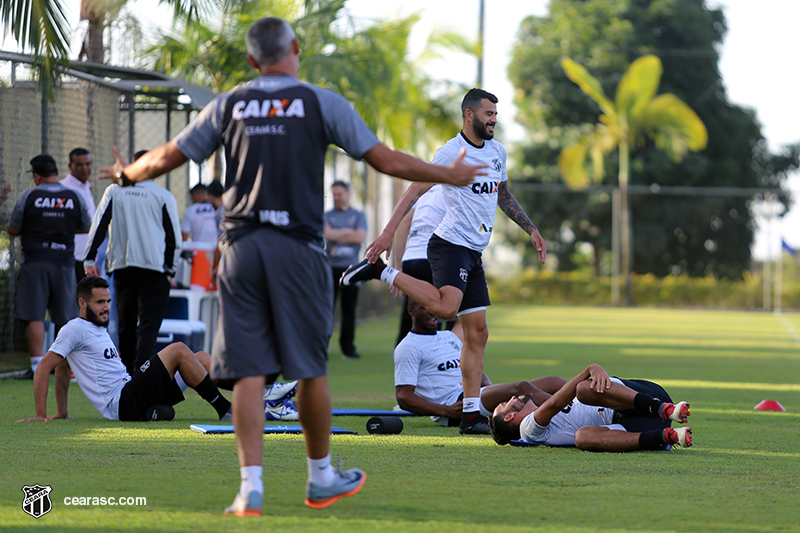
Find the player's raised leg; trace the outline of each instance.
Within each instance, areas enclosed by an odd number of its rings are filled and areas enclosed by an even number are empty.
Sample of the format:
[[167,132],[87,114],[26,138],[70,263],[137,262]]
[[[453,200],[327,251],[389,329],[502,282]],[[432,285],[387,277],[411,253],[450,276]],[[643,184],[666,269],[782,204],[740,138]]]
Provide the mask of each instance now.
[[217,411],[220,419],[230,418],[231,403],[221,394],[217,386],[211,379],[206,368],[186,345],[182,343],[172,343],[157,354],[162,363],[173,378],[176,372],[180,372],[181,376],[187,385],[192,388]]

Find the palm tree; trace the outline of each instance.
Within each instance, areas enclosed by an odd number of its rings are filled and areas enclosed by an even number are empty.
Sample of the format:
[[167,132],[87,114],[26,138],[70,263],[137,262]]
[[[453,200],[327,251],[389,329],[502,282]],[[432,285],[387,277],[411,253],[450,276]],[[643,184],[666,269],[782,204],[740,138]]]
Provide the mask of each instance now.
[[[24,52],[31,52],[40,68],[40,83],[48,95],[54,96],[53,88],[58,79],[60,66],[66,66],[68,59],[71,29],[65,16],[63,0],[3,0],[0,4],[0,22],[7,33],[11,34]],[[109,20],[107,15],[117,13],[126,0],[81,0],[81,16],[90,22],[90,41],[87,48],[91,51],[90,60],[102,62],[102,32]],[[209,11],[217,0],[160,0],[160,2],[172,6],[176,17],[180,17],[189,20],[196,19]]]
[[347,15],[344,0],[255,0],[218,13],[218,20],[181,22],[171,31],[163,32],[159,41],[147,51],[154,69],[202,85],[209,85],[218,91],[225,91],[258,75],[246,61],[244,35],[254,20],[268,12],[292,22],[302,50],[299,77],[338,92],[351,101],[370,127],[375,130],[383,141],[397,148],[424,152],[434,145],[433,138],[451,135],[454,118],[448,93],[434,99],[433,82],[422,73],[421,64],[442,48],[453,49],[474,53],[474,45],[457,34],[435,32],[421,56],[413,61],[408,56],[409,34],[420,17],[414,15],[399,20],[374,23],[367,27],[361,27]]
[[[630,150],[644,145],[649,137],[657,148],[664,151],[676,161],[680,161],[687,151],[703,150],[707,143],[707,132],[703,123],[694,111],[673,94],[656,95],[661,80],[662,68],[660,59],[652,54],[636,59],[624,74],[617,88],[615,101],[611,102],[605,95],[599,82],[582,66],[567,57],[562,60],[562,66],[568,78],[597,103],[602,111],[598,123],[592,127],[591,133],[581,135],[577,143],[564,149],[559,156],[559,167],[565,182],[572,187],[579,188],[590,184],[585,162],[589,155],[593,163],[593,178],[597,183],[603,180],[603,157],[617,147],[619,153],[619,172],[621,244],[621,270],[625,279],[625,298],[628,305],[632,303],[630,289],[631,256],[630,243],[630,214],[628,200]],[[620,296],[614,295],[617,303]]]

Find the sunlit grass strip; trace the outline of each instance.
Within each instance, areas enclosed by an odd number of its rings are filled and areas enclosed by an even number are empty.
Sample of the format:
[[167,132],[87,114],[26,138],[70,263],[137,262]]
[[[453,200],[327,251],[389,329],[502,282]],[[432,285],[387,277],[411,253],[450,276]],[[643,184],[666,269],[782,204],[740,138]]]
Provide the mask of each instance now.
[[800,392],[800,384],[783,384],[761,383],[725,382],[719,382],[695,380],[673,380],[655,379],[655,381],[666,388],[673,387],[701,389],[717,389],[740,390],[759,390],[779,392]]
[[619,350],[619,353],[623,355],[657,357],[703,357],[722,358],[745,359],[783,359],[800,360],[800,352],[793,350],[765,352],[720,350],[705,350],[701,351],[693,350],[670,349],[624,348]]
[[699,414],[718,414],[725,415],[748,416],[755,416],[759,417],[770,416],[778,416],[784,418],[800,418],[800,413],[795,413],[775,411],[748,410],[728,409],[700,408],[696,408],[692,405],[692,409],[693,416]]
[[736,348],[750,347],[758,349],[765,348],[790,349],[796,349],[796,345],[790,338],[784,341],[778,340],[767,341],[762,339],[732,339],[728,338],[710,339],[663,337],[604,336],[593,335],[589,336],[573,335],[550,335],[534,333],[524,335],[512,330],[502,330],[498,329],[490,331],[490,342],[508,342],[538,344],[546,343],[551,344],[589,344],[620,345],[631,344],[669,346],[688,346],[695,347],[700,346],[718,348],[723,348],[727,347]]

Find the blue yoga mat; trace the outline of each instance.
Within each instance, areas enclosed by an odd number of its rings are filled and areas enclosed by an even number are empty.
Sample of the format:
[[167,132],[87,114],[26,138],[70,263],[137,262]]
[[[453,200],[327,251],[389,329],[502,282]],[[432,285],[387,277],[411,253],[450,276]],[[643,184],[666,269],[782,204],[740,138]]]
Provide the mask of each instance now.
[[335,408],[331,410],[333,416],[409,416],[420,416],[404,410],[385,410],[363,409],[351,409]]
[[[193,424],[188,427],[194,431],[205,434],[226,434],[233,433],[234,429],[233,425],[219,425],[197,424]],[[297,434],[302,433],[302,429],[300,425],[264,425],[264,434],[282,434],[293,433]],[[355,434],[357,432],[337,427],[331,427],[331,434]]]

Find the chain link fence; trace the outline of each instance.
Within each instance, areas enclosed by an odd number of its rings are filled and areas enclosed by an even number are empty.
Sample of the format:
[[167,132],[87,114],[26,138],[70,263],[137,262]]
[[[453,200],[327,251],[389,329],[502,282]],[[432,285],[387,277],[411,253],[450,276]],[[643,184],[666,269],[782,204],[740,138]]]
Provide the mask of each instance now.
[[[113,164],[112,147],[116,146],[129,162],[136,151],[154,148],[173,138],[214,95],[210,91],[151,72],[74,61],[62,76],[54,100],[43,97],[38,81],[38,75],[28,56],[0,51],[0,188],[7,183],[12,186],[7,199],[0,207],[0,214],[7,223],[17,198],[33,185],[29,162],[36,154],[47,153],[56,159],[61,179],[68,174],[68,153],[76,147],[86,148],[92,154],[94,171],[91,181],[95,202],[99,203],[104,191],[111,183],[94,178],[98,168]],[[336,180],[349,181],[352,186],[351,205],[366,212],[368,223],[367,242],[372,242],[382,229],[403,189],[402,184],[370,169],[365,163],[356,161],[337,149],[330,149],[325,174],[326,210],[334,208],[329,186]],[[16,286],[22,257],[18,239],[8,236],[5,222],[0,229],[0,373],[28,367],[29,359],[22,324],[15,320]],[[223,169],[207,162],[199,165],[190,163],[154,181],[174,193],[181,216],[190,203],[189,190],[198,182],[208,184],[214,179],[222,179]],[[399,305],[382,284],[373,283],[362,286],[358,313],[360,319],[399,311]]]
[[[77,146],[91,151],[95,169],[113,163],[112,147],[116,146],[129,161],[135,151],[157,147],[173,136],[189,122],[196,111],[191,106],[180,103],[176,90],[149,91],[144,83],[130,91],[131,83],[117,89],[106,75],[93,81],[93,76],[69,69],[62,77],[54,99],[43,97],[38,81],[37,72],[26,57],[16,54],[0,53],[0,186],[11,185],[7,199],[0,207],[1,219],[8,221],[16,200],[23,191],[34,186],[29,163],[30,159],[39,153],[48,153],[56,160],[61,179],[68,174],[68,153]],[[21,324],[15,321],[16,282],[22,257],[18,239],[9,236],[3,223],[0,232],[0,371],[27,367],[28,355]],[[211,181],[207,166],[192,165],[187,165],[155,181],[175,194],[181,214],[189,201],[190,181]],[[93,196],[98,204],[109,182],[96,180],[92,175],[91,180]]]

